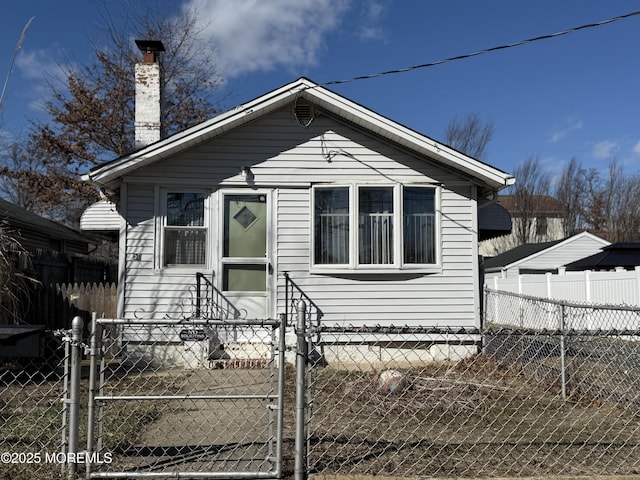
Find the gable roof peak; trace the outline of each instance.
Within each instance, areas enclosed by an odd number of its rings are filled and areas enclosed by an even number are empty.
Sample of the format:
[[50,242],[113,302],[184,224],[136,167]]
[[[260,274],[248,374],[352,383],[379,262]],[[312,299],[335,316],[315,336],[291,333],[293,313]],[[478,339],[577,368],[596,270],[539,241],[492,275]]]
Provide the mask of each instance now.
[[126,156],[114,160],[96,168],[83,177],[84,181],[89,181],[106,190],[116,191],[123,176],[130,172],[165,159],[182,151],[211,140],[217,136],[242,126],[258,118],[269,114],[291,104],[298,98],[302,96],[327,113],[343,119],[356,126],[412,151],[431,160],[453,169],[475,180],[482,189],[489,191],[497,191],[516,182],[513,176],[451,148],[379,114],[320,85],[305,77],[300,78],[264,94],[250,101],[190,128]]

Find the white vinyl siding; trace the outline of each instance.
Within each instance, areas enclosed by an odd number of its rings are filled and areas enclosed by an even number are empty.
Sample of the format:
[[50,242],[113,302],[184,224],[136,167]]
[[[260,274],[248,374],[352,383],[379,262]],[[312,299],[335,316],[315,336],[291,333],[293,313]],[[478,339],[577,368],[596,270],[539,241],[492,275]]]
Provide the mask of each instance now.
[[[286,108],[200,146],[127,176],[129,212],[134,216],[127,218],[127,253],[125,315],[153,317],[174,316],[184,312],[184,304],[195,281],[194,274],[154,268],[154,203],[157,199],[158,186],[179,186],[184,189],[211,189],[213,202],[227,188],[252,190],[257,188],[274,190],[274,212],[273,235],[274,242],[273,277],[277,283],[277,297],[272,303],[274,316],[284,311],[284,271],[288,274],[322,310],[324,322],[412,325],[471,326],[477,324],[478,312],[475,188],[467,180],[371,135],[319,114],[308,128],[301,128],[291,117],[290,109]],[[339,275],[312,273],[310,267],[312,255],[312,185],[322,183],[372,185],[434,185],[440,190],[437,209],[441,219],[436,237],[440,263],[438,271],[431,273],[406,273]],[[239,173],[242,165],[249,165],[253,176],[250,185]],[[202,272],[213,278],[220,273],[209,268]],[[418,222],[429,226],[429,219],[421,218]]]

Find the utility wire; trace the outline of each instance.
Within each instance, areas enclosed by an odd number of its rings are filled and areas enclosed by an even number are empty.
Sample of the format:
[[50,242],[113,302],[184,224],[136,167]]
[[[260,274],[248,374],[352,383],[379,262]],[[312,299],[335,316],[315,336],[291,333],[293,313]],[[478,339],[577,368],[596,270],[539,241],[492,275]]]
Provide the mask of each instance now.
[[538,36],[512,43],[481,50],[472,53],[456,56],[433,62],[392,70],[340,80],[336,80],[323,83],[320,85],[335,85],[347,83],[359,80],[371,79],[393,74],[405,73],[415,70],[439,65],[450,62],[469,58],[500,50],[516,47],[526,44],[542,40],[550,39],[576,32],[577,31],[601,26],[634,16],[640,15],[640,11],[637,11],[618,16],[594,23],[587,24],[561,31],[556,33]]

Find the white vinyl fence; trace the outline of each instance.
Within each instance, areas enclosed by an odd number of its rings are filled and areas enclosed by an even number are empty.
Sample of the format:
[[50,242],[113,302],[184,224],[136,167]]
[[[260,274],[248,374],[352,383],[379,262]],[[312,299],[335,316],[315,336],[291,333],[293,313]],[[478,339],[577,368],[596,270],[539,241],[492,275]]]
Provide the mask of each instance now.
[[485,283],[487,287],[493,290],[516,293],[533,297],[545,298],[580,303],[591,303],[615,305],[640,306],[640,266],[632,271],[620,270],[608,272],[591,271],[577,272],[560,272],[560,274],[531,275],[520,275],[508,278],[492,277],[487,277]]

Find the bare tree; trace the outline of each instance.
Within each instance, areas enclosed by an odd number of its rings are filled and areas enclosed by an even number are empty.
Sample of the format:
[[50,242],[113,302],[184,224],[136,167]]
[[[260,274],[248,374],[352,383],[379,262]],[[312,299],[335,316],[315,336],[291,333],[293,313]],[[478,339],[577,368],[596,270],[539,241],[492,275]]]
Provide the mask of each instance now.
[[535,228],[538,214],[542,210],[541,199],[550,193],[551,180],[548,173],[544,172],[537,157],[530,157],[517,167],[514,172],[514,175],[517,180],[512,190],[515,199],[514,206],[514,217],[513,227],[516,238],[517,244],[522,244],[538,241]]
[[640,198],[639,192],[640,182],[638,176],[626,176],[621,165],[614,159],[609,163],[608,174],[604,183],[604,188],[601,193],[602,199],[601,203],[605,206],[604,215],[606,221],[607,230],[614,241],[629,241],[638,238],[638,221],[640,210],[638,202]]
[[605,200],[605,196],[603,193],[603,180],[601,175],[596,169],[592,168],[587,171],[585,180],[586,184],[586,195],[583,207],[584,222],[587,229],[596,234],[605,237],[609,236],[607,232],[608,228],[607,221],[604,215],[606,209]]
[[621,184],[616,196],[613,217],[616,220],[612,227],[613,238],[617,241],[624,242],[640,241],[640,176],[633,176],[625,177]]
[[476,159],[482,159],[484,155],[486,147],[493,135],[493,124],[482,120],[477,113],[473,113],[462,119],[456,117],[448,124],[445,135],[445,143],[453,148],[462,152]]
[[638,175],[626,176],[622,168],[614,158],[610,163],[605,176],[594,171],[588,178],[588,195],[585,211],[585,218],[591,230],[611,241],[640,241],[640,179]]
[[[31,211],[38,212],[38,197],[35,191],[35,186],[28,186],[29,181],[28,177],[41,176],[37,171],[42,171],[42,165],[34,158],[26,153],[24,140],[18,139],[14,139],[8,141],[0,152],[0,173],[10,171],[15,173],[10,175],[3,175],[0,179],[0,192],[4,198],[21,207]],[[21,171],[20,175],[14,174]]]
[[[199,42],[200,28],[197,12],[182,10],[180,15],[167,18],[164,13],[144,2],[130,3],[126,13],[113,18],[105,0],[103,4],[104,38],[94,44],[95,62],[77,69],[68,64],[63,67],[65,74],[64,86],[51,84],[52,100],[45,105],[51,121],[34,126],[26,151],[29,156],[39,161],[39,168],[4,168],[3,173],[19,182],[21,188],[33,189],[38,198],[39,212],[58,220],[76,220],[83,207],[97,199],[95,190],[79,181],[79,176],[103,161],[126,155],[134,150],[134,67],[141,57],[133,39],[159,39],[164,43],[166,52],[159,57],[163,79],[163,121],[167,135],[182,130],[211,117],[217,110],[213,97],[221,82],[213,63],[213,48],[210,43]],[[68,219],[69,208],[59,209],[62,203],[71,205],[72,219]]]
[[563,170],[555,187],[554,197],[563,205],[564,211],[562,222],[563,233],[566,238],[575,234],[581,229],[582,225],[583,212],[587,194],[587,172],[576,158],[572,158]]

